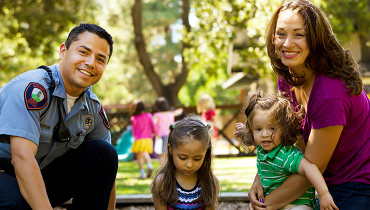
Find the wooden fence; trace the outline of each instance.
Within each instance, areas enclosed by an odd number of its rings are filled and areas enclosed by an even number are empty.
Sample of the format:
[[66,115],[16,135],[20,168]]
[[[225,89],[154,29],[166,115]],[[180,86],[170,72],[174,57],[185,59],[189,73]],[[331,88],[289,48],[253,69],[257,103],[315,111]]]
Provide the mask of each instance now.
[[[112,139],[112,143],[114,146],[119,137],[120,138],[121,133],[125,130],[128,125],[130,125],[129,105],[125,104],[126,105],[113,105],[105,106],[104,108],[108,117],[111,129]],[[223,126],[217,128],[220,135],[224,138],[233,146],[239,151],[238,156],[243,156],[250,155],[245,153],[243,149],[241,149],[240,145],[236,145],[231,139],[233,138],[230,133],[231,132],[226,132],[227,128],[233,127],[236,125],[231,122],[240,122],[241,120],[240,112],[241,104],[237,104],[235,105],[217,105],[215,109],[223,111],[228,110],[228,112],[232,117],[227,120],[227,121],[222,123]],[[190,107],[180,107],[183,111],[184,115],[192,113],[197,113],[195,105]]]

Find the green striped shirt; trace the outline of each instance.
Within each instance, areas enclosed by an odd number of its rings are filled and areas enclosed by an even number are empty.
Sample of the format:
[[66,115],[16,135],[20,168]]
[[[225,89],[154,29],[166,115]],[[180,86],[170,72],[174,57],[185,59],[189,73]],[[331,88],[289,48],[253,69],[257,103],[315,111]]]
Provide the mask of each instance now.
[[[298,169],[301,159],[304,157],[300,149],[294,146],[285,146],[281,144],[275,148],[275,149],[268,153],[264,150],[257,144],[257,167],[259,176],[264,189],[265,196],[279,186],[288,178],[290,174],[294,173],[298,173]],[[315,210],[318,209],[315,199],[315,191],[313,187],[312,187],[304,193],[301,197],[291,203],[291,204],[300,205],[304,204],[308,205],[313,206]]]

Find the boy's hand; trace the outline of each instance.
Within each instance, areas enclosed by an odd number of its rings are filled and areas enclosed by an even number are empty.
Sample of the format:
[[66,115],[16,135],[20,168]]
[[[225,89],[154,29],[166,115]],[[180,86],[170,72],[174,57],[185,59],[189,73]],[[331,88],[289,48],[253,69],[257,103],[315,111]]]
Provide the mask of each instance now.
[[339,209],[335,204],[332,197],[328,191],[327,193],[324,193],[326,194],[320,196],[320,200],[319,202],[320,206],[320,210],[339,210]]
[[237,137],[242,138],[246,132],[247,130],[246,131],[246,126],[242,123],[236,123],[235,128],[236,130],[233,134]]

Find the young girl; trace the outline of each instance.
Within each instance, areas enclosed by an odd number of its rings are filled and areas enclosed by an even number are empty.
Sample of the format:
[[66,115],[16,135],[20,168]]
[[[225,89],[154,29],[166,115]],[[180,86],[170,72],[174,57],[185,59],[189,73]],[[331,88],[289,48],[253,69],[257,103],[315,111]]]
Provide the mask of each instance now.
[[161,137],[162,141],[162,153],[157,153],[159,157],[159,161],[162,166],[163,166],[164,162],[163,157],[165,153],[166,147],[167,147],[166,138],[170,131],[169,126],[170,124],[174,123],[175,119],[175,113],[171,111],[170,112],[170,107],[167,100],[163,97],[158,97],[160,98],[157,98],[153,107],[153,119],[158,128],[159,136]]
[[213,124],[213,128],[212,132],[213,140],[216,140],[218,135],[218,131],[215,125],[217,121],[217,116],[215,110],[215,105],[213,99],[210,95],[206,94],[203,94],[198,100],[197,105],[197,109],[198,113],[201,113],[201,119],[208,123]]
[[[158,135],[157,129],[155,125],[151,114],[146,112],[144,104],[140,99],[135,99],[132,104],[130,110],[131,117],[130,118],[132,126],[132,134],[135,140],[132,147],[132,152],[136,154],[136,156],[140,171],[140,175],[139,179],[143,179],[151,177],[152,171],[153,171],[153,167],[151,163],[151,159],[149,155],[153,152],[153,138],[152,134],[153,132]],[[143,166],[143,162],[145,161],[148,167],[146,175]]]
[[[236,124],[236,135],[242,138],[243,145],[247,147],[255,144],[257,148],[257,163],[258,173],[264,190],[265,196],[283,183],[291,173],[298,173],[306,176],[316,189],[320,197],[320,205],[321,209],[338,209],[334,203],[322,175],[316,166],[304,158],[299,148],[293,145],[297,140],[301,132],[301,114],[293,111],[288,100],[278,96],[272,96],[262,97],[262,92],[248,96],[243,110],[247,118],[246,125],[239,123]],[[319,209],[315,201],[315,194],[312,186],[308,191],[298,199],[282,209]]]
[[154,204],[156,210],[178,210],[182,209],[193,210],[206,210],[215,209],[217,204],[219,189],[219,184],[218,180],[213,173],[211,168],[212,156],[212,150],[211,135],[209,131],[211,124],[205,125],[201,119],[194,115],[190,115],[170,126],[170,133],[168,137],[167,154],[167,159],[165,164],[156,175],[151,185],[151,191],[153,196]]

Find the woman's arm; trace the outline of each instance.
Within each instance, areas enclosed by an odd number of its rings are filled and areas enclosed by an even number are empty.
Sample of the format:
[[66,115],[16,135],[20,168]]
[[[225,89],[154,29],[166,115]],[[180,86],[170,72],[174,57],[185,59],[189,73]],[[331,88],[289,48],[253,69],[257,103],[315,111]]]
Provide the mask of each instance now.
[[[317,129],[312,129],[309,138],[308,142],[306,146],[305,154],[305,158],[312,163],[316,165],[319,169],[322,174],[324,172],[328,164],[338,142],[340,136],[343,129],[342,124],[337,126],[331,126],[323,128]],[[282,185],[281,185],[270,193],[265,199],[266,209],[277,209],[282,207],[286,205],[300,197],[311,185],[306,176],[304,176],[297,174],[292,174],[288,179],[284,181]]]

